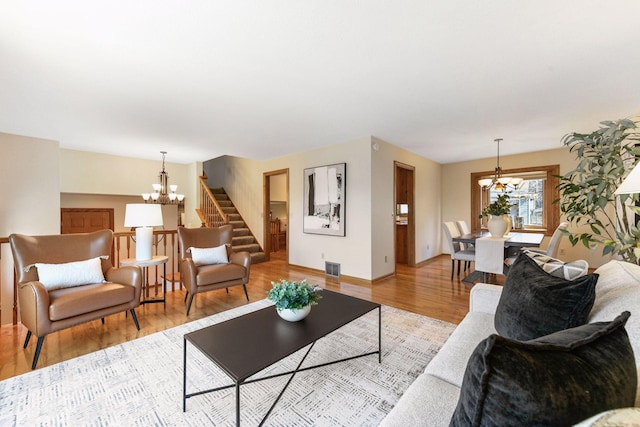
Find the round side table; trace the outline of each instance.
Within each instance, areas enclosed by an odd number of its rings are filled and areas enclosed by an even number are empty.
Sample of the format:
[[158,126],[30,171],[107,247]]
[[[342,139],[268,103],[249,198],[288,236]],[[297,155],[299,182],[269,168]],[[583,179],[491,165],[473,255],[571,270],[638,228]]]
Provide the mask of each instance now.
[[[143,297],[141,304],[154,303],[163,303],[166,309],[166,265],[168,260],[168,256],[154,256],[149,260],[138,260],[135,258],[128,258],[120,261],[120,266],[136,266],[141,267],[142,271]],[[157,266],[162,264],[164,269],[163,280],[163,295],[162,299],[147,299],[145,296],[144,288],[148,286],[147,279],[148,268],[152,266]]]

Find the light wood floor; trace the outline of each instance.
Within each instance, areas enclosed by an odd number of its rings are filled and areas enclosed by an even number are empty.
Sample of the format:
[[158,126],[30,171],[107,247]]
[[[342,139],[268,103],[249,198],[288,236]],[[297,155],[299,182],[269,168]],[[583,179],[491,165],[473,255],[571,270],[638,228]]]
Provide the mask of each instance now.
[[[448,255],[438,257],[428,262],[426,266],[414,268],[398,265],[395,277],[390,277],[372,284],[364,284],[347,280],[326,279],[323,274],[288,266],[284,259],[285,251],[274,253],[271,261],[253,265],[248,289],[250,301],[254,302],[265,298],[271,282],[281,279],[298,280],[306,279],[311,283],[335,291],[446,321],[457,323],[467,314],[470,287],[454,275],[454,281],[450,280],[450,259]],[[137,331],[130,316],[125,317],[124,312],[107,317],[104,325],[98,320],[57,332],[46,337],[38,362],[38,368],[50,365],[159,331],[236,307],[247,304],[242,287],[233,287],[227,295],[224,289],[196,295],[189,318],[185,316],[184,291],[168,292],[165,311],[162,304],[147,304],[135,309],[141,328]],[[14,326],[8,325],[0,328],[0,380],[24,373],[29,371],[35,348],[35,336],[26,349],[22,348],[27,330],[21,325]]]

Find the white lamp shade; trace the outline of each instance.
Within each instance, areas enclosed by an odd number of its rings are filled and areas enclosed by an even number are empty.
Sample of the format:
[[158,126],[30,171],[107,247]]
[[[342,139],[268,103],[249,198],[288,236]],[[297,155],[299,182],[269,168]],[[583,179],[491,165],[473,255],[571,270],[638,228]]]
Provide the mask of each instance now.
[[146,226],[150,227],[159,226],[163,226],[163,219],[161,205],[155,204],[126,204],[124,227],[139,227]]
[[490,179],[486,178],[488,179],[480,179],[478,182],[479,185],[483,187],[488,187],[492,185],[493,181],[494,180]]
[[622,183],[616,190],[614,194],[627,194],[640,193],[640,163],[638,163],[625,179]]

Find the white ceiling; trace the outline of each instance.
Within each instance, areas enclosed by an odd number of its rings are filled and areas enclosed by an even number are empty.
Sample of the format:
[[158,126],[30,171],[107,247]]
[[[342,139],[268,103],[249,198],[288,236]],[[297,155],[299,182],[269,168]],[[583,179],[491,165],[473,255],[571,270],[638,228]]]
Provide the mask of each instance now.
[[255,0],[174,0],[44,1],[21,0],[0,3],[0,131],[56,140],[65,148],[160,160],[159,150],[168,150],[167,162],[187,163],[206,160],[225,154],[266,160],[371,135],[441,163],[495,156],[495,138],[502,138],[501,155],[561,147],[560,138],[570,131],[593,131],[601,121],[640,113],[640,0],[547,0],[525,1],[503,0]]

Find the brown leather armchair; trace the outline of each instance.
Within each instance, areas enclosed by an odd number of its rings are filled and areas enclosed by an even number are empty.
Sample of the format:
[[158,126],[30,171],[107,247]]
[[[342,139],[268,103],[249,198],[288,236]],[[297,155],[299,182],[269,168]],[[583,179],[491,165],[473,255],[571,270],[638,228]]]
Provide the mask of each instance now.
[[[227,293],[229,287],[242,285],[248,302],[249,300],[246,285],[249,280],[251,260],[249,252],[233,252],[231,245],[233,233],[233,226],[228,224],[218,227],[187,228],[183,227],[178,227],[178,237],[180,249],[180,270],[187,292],[185,299],[190,295],[186,314],[189,315],[190,310],[195,294],[223,288],[227,288]],[[196,265],[193,260],[190,248],[213,248],[222,245],[227,245],[227,251],[228,263],[204,265]]]
[[[129,310],[137,329],[140,329],[134,308],[140,304],[140,295],[142,287],[141,272],[139,267],[113,268],[110,258],[113,236],[112,230],[104,230],[91,233],[37,236],[14,234],[9,236],[14,262],[17,280],[19,307],[22,323],[28,330],[24,346],[26,348],[33,333],[38,339],[31,369],[35,369],[44,339],[47,334],[100,318],[104,322],[105,316]],[[38,268],[34,267],[35,263],[60,264],[90,259],[101,257],[101,266],[105,281],[101,283],[95,283],[53,290],[49,290],[39,281]]]

